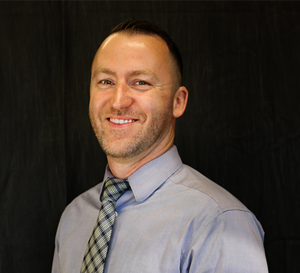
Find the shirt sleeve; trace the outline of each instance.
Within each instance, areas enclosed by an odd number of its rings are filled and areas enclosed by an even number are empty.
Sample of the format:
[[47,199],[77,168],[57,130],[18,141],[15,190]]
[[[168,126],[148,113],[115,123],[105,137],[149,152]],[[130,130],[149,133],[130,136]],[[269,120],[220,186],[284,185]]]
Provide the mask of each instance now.
[[182,272],[197,273],[241,273],[239,272],[248,273],[267,273],[268,269],[263,244],[263,239],[264,233],[259,223],[251,212],[239,210],[229,210],[224,212],[212,220],[201,234],[195,240],[188,253],[184,262]]
[[53,261],[52,265],[52,269],[51,273],[61,273],[59,261],[58,251],[59,247],[58,240],[57,241],[58,233],[59,229],[58,228],[57,234],[55,240],[55,247]]

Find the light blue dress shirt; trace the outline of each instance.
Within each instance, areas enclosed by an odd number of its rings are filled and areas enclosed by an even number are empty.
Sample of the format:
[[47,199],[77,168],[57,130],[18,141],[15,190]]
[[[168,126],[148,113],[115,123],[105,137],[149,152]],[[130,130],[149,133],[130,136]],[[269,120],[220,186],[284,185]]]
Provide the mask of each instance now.
[[[175,145],[169,151],[138,169],[129,179],[131,188],[116,203],[117,216],[115,222],[111,239],[104,272],[113,273],[169,273],[186,272],[209,273],[213,272],[232,273],[263,273],[268,272],[263,245],[263,238],[264,234],[260,224],[251,212],[231,194],[190,167],[182,164]],[[99,199],[103,184],[102,182],[75,199],[65,210],[60,221],[56,237],[56,245],[52,269],[52,273],[79,273],[87,244],[97,219],[101,203]],[[107,167],[104,179],[112,176]]]

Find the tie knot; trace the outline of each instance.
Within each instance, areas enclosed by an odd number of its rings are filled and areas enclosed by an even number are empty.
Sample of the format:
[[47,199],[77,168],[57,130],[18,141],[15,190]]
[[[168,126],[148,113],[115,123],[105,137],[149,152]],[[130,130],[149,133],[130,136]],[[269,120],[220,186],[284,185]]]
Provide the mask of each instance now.
[[121,196],[124,192],[130,188],[129,183],[127,179],[121,180],[123,179],[112,178],[108,178],[105,182],[103,194],[103,199],[107,199],[105,200],[116,202]]

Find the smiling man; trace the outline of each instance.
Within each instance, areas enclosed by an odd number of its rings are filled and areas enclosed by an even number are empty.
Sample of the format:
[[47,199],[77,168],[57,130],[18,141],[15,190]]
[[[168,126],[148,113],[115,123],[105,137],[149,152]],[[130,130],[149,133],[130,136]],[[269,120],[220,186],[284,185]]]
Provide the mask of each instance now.
[[166,32],[153,24],[142,20],[129,20],[117,26],[102,44],[96,54],[92,65],[90,91],[90,117],[93,128],[100,144],[107,157],[108,163],[103,181],[78,197],[65,209],[58,228],[52,272],[110,272],[114,273],[127,272],[142,273],[191,272],[268,272],[263,245],[263,230],[253,214],[248,209],[229,193],[193,169],[183,164],[173,143],[175,128],[175,120],[183,114],[187,103],[188,91],[182,84],[182,63],[178,49]]
[[90,114],[91,122],[100,144],[107,156],[110,169],[114,176],[121,178],[127,178],[143,165],[167,151],[173,146],[175,119],[183,114],[187,101],[187,89],[176,83],[176,65],[166,43],[159,37],[142,34],[129,34],[122,32],[117,32],[108,37],[101,46],[96,55],[92,67]]

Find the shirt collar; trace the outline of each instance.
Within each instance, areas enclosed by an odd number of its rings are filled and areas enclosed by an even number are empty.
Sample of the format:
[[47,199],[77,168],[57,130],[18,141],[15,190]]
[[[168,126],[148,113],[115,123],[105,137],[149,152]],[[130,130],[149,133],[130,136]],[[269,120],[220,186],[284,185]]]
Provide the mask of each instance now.
[[[158,188],[173,174],[182,166],[182,162],[178,153],[176,146],[174,146],[163,154],[149,162],[144,165],[136,171],[128,178],[132,191],[137,202],[142,202],[146,199]],[[104,178],[104,182],[108,178],[113,176],[109,169],[109,166],[107,165]]]

